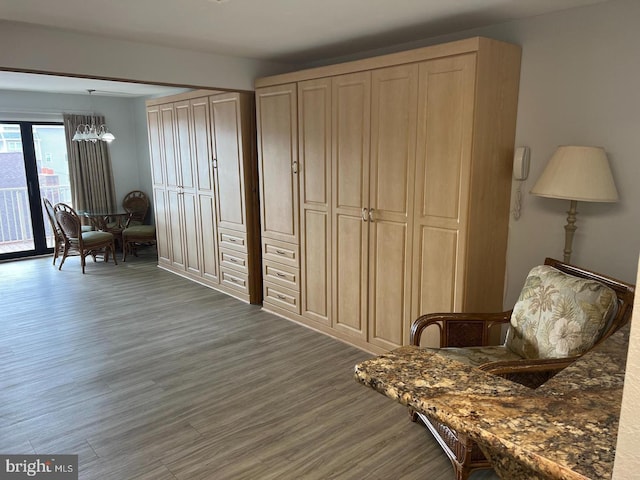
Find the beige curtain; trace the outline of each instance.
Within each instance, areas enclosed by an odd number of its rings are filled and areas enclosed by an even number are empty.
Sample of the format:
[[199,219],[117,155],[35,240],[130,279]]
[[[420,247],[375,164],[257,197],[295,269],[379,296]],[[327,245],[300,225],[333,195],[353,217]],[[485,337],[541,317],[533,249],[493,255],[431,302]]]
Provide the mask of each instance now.
[[72,139],[79,124],[89,124],[94,123],[98,125],[105,123],[104,116],[92,116],[69,114],[63,114],[67,147],[72,199],[74,209],[92,211],[112,211],[117,205],[110,156],[106,142],[100,141],[94,142],[73,142]]

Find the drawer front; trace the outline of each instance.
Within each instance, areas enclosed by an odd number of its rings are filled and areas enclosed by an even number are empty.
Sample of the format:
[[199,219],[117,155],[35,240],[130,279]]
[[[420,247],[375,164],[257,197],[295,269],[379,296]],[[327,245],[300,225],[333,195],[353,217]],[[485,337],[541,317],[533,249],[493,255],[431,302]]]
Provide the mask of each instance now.
[[264,280],[293,290],[299,293],[300,289],[299,274],[300,270],[285,264],[274,262],[266,259],[263,263],[263,276]]
[[246,235],[241,232],[237,232],[232,230],[219,229],[219,246],[222,248],[226,248],[237,251],[243,252],[247,253],[247,248]]
[[233,250],[222,248],[220,251],[220,266],[232,269],[236,271],[248,274],[247,259],[248,258],[247,254]]
[[299,292],[265,281],[264,284],[264,297],[263,302],[268,303],[295,313],[300,314],[300,296]]
[[299,268],[299,249],[298,245],[271,239],[263,239],[263,260],[269,260],[291,266],[295,268]]
[[242,292],[248,293],[248,275],[229,269],[221,267],[221,284],[222,284],[228,287],[233,288]]

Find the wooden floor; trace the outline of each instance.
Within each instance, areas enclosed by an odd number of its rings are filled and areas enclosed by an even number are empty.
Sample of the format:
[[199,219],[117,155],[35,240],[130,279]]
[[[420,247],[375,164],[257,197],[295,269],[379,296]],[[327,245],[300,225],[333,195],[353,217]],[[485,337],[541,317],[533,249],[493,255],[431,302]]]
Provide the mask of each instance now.
[[[152,249],[122,264],[88,262],[85,275],[81,274],[78,256],[68,258],[61,272],[52,266],[49,257],[0,264],[0,453],[79,454],[81,480],[245,479],[396,479],[453,480],[451,465],[425,428],[409,421],[404,407],[353,381],[353,365],[370,356],[364,352],[157,268]],[[473,479],[497,479],[491,471],[475,473]]]

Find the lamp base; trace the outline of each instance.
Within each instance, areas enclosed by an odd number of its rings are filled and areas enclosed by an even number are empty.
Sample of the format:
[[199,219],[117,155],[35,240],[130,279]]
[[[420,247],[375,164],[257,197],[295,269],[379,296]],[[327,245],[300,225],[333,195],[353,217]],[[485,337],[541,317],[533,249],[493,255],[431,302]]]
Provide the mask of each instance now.
[[567,218],[567,223],[564,228],[565,228],[565,237],[564,260],[565,263],[570,263],[570,261],[572,250],[572,246],[574,234],[577,229],[576,225],[577,205],[577,200],[571,200]]

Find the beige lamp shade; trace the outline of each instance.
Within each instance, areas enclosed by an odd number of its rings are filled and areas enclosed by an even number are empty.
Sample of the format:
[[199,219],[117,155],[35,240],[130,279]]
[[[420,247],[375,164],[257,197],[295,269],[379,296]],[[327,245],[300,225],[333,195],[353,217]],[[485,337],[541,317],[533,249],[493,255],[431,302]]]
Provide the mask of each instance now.
[[576,146],[560,146],[551,158],[542,174],[530,192],[538,196],[581,201],[598,202],[618,202],[618,193],[613,178],[605,151],[602,147]]

